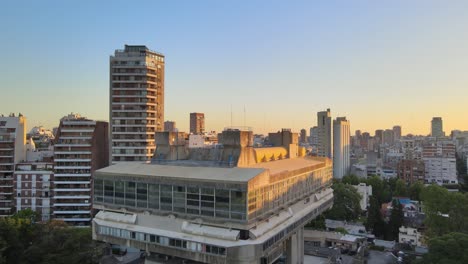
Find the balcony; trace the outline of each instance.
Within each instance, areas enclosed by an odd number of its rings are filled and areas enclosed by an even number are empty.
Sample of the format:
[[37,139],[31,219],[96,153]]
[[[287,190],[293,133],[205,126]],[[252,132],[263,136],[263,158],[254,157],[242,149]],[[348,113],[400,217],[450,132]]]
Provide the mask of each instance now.
[[90,211],[76,210],[78,211],[53,211],[54,216],[55,215],[60,214],[89,214],[92,212]]
[[57,170],[61,170],[78,169],[86,169],[90,170],[91,168],[91,166],[55,166],[55,168],[56,172]]
[[54,177],[84,177],[91,177],[91,173],[58,173],[54,174]]
[[91,206],[91,203],[55,203],[54,202],[53,207],[68,207],[72,206],[77,207],[87,207]]
[[90,181],[54,181],[54,185],[62,185],[62,184],[66,185],[75,184],[89,184],[92,182]]
[[91,188],[56,188],[55,187],[54,192],[90,192],[91,190]]
[[90,199],[90,196],[88,195],[75,195],[77,196],[69,195],[65,195],[61,196],[57,195],[53,197],[55,200],[62,199]]
[[74,159],[72,158],[68,158],[70,159],[55,159],[55,162],[91,162],[91,159],[82,159],[78,158]]
[[84,128],[78,129],[80,128],[75,129],[71,128],[66,128],[64,129],[60,129],[61,133],[74,132],[80,133],[80,132],[84,133],[89,132],[87,133],[92,133],[94,132],[94,128]]

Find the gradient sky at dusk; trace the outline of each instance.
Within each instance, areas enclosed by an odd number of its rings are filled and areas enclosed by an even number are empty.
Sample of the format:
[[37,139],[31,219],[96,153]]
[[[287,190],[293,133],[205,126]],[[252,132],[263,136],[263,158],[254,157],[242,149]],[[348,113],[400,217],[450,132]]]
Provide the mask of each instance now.
[[28,118],[28,127],[41,124],[50,128],[58,125],[59,118],[73,111],[93,119],[108,120],[109,56],[126,44],[143,44],[166,55],[165,120],[175,120],[180,131],[188,131],[190,112],[205,112],[206,128],[218,131],[231,124],[231,106],[233,110],[233,125],[253,126],[255,132],[262,133],[288,127],[296,131],[316,125],[316,112],[331,108],[333,117],[345,115],[351,122],[351,128],[367,131],[401,125],[404,133],[429,134],[431,117],[442,116],[446,133],[453,129],[468,130],[468,1],[225,1],[5,1],[0,10],[0,28],[2,43],[0,47],[0,113],[21,112]]

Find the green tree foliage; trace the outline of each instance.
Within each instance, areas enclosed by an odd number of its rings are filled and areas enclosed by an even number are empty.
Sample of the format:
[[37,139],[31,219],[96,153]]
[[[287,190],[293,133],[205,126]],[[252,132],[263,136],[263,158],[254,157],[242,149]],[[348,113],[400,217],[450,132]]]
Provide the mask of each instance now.
[[357,176],[353,174],[349,174],[351,175],[347,175],[342,178],[342,183],[347,184],[354,185],[358,185],[361,181],[361,179]]
[[345,184],[341,183],[335,183],[332,187],[334,191],[334,203],[332,209],[326,212],[326,217],[331,219],[338,220],[348,220],[346,221],[354,220],[358,218],[361,212],[360,203],[361,195],[358,193],[356,188],[350,185]]
[[102,245],[92,240],[90,228],[73,228],[60,221],[50,221],[46,223],[34,223],[35,214],[25,211],[8,218],[0,219],[0,263],[16,263],[23,264],[34,263],[43,264],[47,263],[54,264],[64,263],[68,264],[81,263],[89,264],[94,263],[98,263],[102,249]]
[[403,225],[404,215],[403,210],[403,206],[399,203],[397,199],[392,200],[392,209],[389,222],[388,224],[388,228],[386,228],[387,233],[386,234],[386,240],[398,240],[399,228]]
[[380,205],[377,198],[373,196],[371,196],[370,201],[370,205],[368,211],[368,215],[367,219],[366,226],[367,229],[372,231],[373,234],[377,237],[383,237],[385,228],[385,224],[381,213],[380,206]]
[[464,264],[468,263],[468,234],[460,233],[450,233],[439,237],[434,238],[429,241],[429,253],[423,256],[423,260],[416,261],[416,263],[435,264],[445,263],[450,264]]
[[316,217],[318,218],[316,218],[310,222],[306,225],[306,228],[311,228],[317,230],[324,230],[326,229],[325,220],[325,215],[323,214],[320,215]]
[[335,229],[335,232],[337,232],[341,233],[345,235],[349,233],[348,232],[345,228],[341,227],[339,227]]
[[452,193],[442,187],[436,185],[432,185],[423,189],[421,193],[421,198],[424,204],[424,210],[426,214],[425,223],[427,227],[426,235],[430,238],[441,236],[447,233],[454,232],[459,232],[468,233],[468,194],[456,193]]
[[409,193],[407,185],[403,180],[399,179],[397,179],[395,185],[395,190],[393,194],[393,196],[401,197],[405,197],[409,196]]
[[411,184],[408,190],[408,196],[413,200],[419,201],[421,200],[420,195],[424,187],[423,183],[422,183],[418,181],[412,184]]

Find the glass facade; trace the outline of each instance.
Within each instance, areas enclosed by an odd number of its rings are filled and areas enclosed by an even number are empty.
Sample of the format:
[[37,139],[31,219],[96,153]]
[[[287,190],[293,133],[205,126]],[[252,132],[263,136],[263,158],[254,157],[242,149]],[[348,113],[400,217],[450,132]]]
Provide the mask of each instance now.
[[109,205],[115,205],[121,207],[136,208],[166,211],[184,214],[199,215],[209,217],[239,220],[246,220],[247,207],[246,192],[238,189],[225,189],[210,187],[203,187],[191,185],[182,185],[160,184],[148,183],[131,181],[105,180],[96,178],[94,182],[94,200],[97,204],[101,203]]
[[249,186],[248,199],[248,219],[251,220],[262,216],[273,210],[278,210],[279,207],[283,206],[287,206],[291,203],[308,195],[311,195],[321,189],[331,185],[332,175],[332,166],[326,166],[312,171],[306,169],[301,172],[287,172],[283,174],[274,175],[272,184]]

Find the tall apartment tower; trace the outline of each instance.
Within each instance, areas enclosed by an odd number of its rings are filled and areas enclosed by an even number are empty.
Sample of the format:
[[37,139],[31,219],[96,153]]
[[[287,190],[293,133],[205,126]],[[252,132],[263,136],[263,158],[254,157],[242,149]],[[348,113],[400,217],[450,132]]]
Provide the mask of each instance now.
[[177,132],[176,123],[175,121],[165,121],[164,124],[164,131],[173,132]]
[[15,164],[20,162],[26,159],[26,118],[21,115],[17,116],[11,115],[7,117],[0,116],[0,217],[12,215],[14,212],[13,207],[15,194],[14,196],[13,176],[15,168]]
[[92,191],[94,170],[109,166],[109,153],[108,122],[90,120],[75,114],[71,114],[61,119],[56,135],[54,149],[54,167],[55,171],[53,183],[53,218],[62,220],[73,225],[89,225],[92,217]]
[[125,45],[124,50],[116,50],[114,56],[110,56],[110,105],[111,147],[111,151],[112,161],[116,162],[127,161],[150,161],[156,147],[154,135],[156,131],[163,131],[164,115],[164,55],[150,50],[145,46],[141,46]]
[[441,137],[445,136],[445,133],[443,131],[443,122],[441,117],[433,117],[432,121],[431,122],[431,136],[434,137]]
[[333,149],[332,126],[332,121],[330,109],[327,109],[327,111],[322,111],[317,113],[318,140],[318,156],[325,157],[332,159],[333,155]]
[[204,113],[190,113],[190,133],[197,134],[203,134],[205,131],[205,120]]
[[349,171],[350,167],[350,122],[344,117],[337,117],[333,122],[333,177],[339,179],[343,178]]
[[393,128],[394,140],[396,141],[401,139],[402,131],[402,130],[401,126],[395,125],[397,126],[393,126]]

